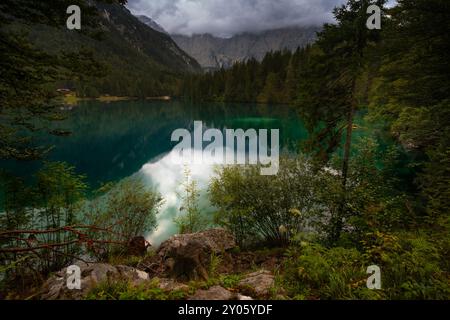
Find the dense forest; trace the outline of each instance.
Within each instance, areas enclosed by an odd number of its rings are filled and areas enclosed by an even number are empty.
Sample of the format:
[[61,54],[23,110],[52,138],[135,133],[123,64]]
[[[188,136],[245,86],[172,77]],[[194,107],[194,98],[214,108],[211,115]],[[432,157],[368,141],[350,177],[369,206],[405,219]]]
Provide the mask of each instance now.
[[[252,60],[237,64],[230,69],[200,75],[193,72],[176,86],[181,97],[195,101],[230,101],[267,103],[276,108],[276,103],[292,104],[306,124],[311,136],[302,145],[301,153],[282,156],[278,176],[261,176],[256,166],[231,166],[218,169],[208,187],[208,197],[217,212],[213,217],[204,217],[198,204],[199,190],[187,171],[183,189],[181,215],[175,219],[181,234],[196,233],[219,226],[235,237],[237,245],[229,255],[239,262],[252,254],[259,254],[273,264],[274,284],[270,291],[253,297],[290,300],[347,299],[450,299],[450,144],[450,47],[450,3],[446,0],[401,0],[392,8],[383,10],[382,30],[369,30],[366,25],[369,4],[384,6],[385,0],[350,0],[333,12],[337,23],[325,25],[313,45],[290,52],[271,52],[260,62]],[[74,261],[89,256],[104,264],[138,267],[147,262],[153,267],[160,255],[149,252],[138,257],[129,251],[130,243],[156,228],[156,216],[164,200],[158,192],[146,188],[142,181],[127,179],[92,190],[71,165],[44,161],[41,169],[27,181],[1,169],[0,258],[0,299],[40,299],[45,280]],[[0,5],[0,160],[28,161],[45,160],[49,147],[38,145],[32,138],[36,132],[58,135],[69,134],[63,130],[50,129],[49,124],[62,120],[60,100],[55,99],[53,84],[73,79],[84,85],[98,83],[87,90],[99,93],[130,79],[119,70],[112,82],[103,82],[97,57],[77,46],[64,53],[39,50],[20,33],[11,32],[10,26],[18,20],[44,25],[56,32],[65,21],[58,15],[70,4],[78,4],[92,14],[85,17],[92,40],[100,27],[97,13],[89,11],[87,0],[30,3],[26,0],[3,0]],[[245,269],[221,271],[227,256],[209,252],[209,256],[195,263],[204,263],[201,275],[184,280],[184,289],[164,290],[157,282],[149,281],[138,286],[128,279],[102,282],[83,299],[188,299],[194,292],[219,285],[232,291],[241,290],[239,283],[256,266],[250,263]],[[368,120],[381,125],[374,135],[352,144],[355,116],[362,112]],[[371,290],[366,286],[367,268],[375,264],[382,269],[382,290]],[[160,91],[160,85],[139,77],[145,84],[134,80],[122,94],[139,95],[134,91]],[[382,148],[378,136],[387,136],[396,142],[393,146]],[[189,276],[184,260],[178,272]],[[167,77],[166,69],[160,69],[161,77]],[[127,1],[109,1],[118,5]]]
[[180,94],[187,99],[198,101],[222,101],[291,104],[296,106],[313,134],[314,149],[326,161],[329,155],[340,144],[342,136],[351,125],[354,114],[360,110],[367,112],[369,118],[375,121],[384,121],[387,131],[407,150],[421,160],[416,167],[417,176],[416,183],[425,205],[422,209],[432,216],[449,213],[449,180],[448,143],[450,111],[449,104],[450,81],[449,36],[447,31],[449,26],[449,4],[445,1],[400,0],[394,8],[386,9],[383,18],[383,28],[379,31],[369,31],[365,26],[365,16],[357,16],[361,5],[356,1],[349,1],[349,9],[338,9],[334,12],[339,25],[325,25],[315,44],[295,51],[269,52],[260,63],[252,59],[235,65],[230,69],[202,75],[192,75],[185,79]]

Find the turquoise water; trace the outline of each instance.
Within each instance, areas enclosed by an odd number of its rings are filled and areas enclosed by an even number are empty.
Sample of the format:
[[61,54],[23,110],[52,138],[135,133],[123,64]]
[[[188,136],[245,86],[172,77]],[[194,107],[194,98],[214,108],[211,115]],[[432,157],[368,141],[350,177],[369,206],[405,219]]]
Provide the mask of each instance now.
[[[67,137],[42,137],[40,142],[54,147],[47,159],[53,161],[64,161],[74,166],[79,173],[87,176],[87,180],[91,188],[95,188],[106,182],[117,181],[127,177],[140,176],[150,188],[155,189],[161,193],[165,201],[158,218],[158,231],[148,235],[149,241],[158,244],[177,231],[172,219],[179,214],[180,202],[179,195],[181,191],[180,185],[183,180],[184,166],[174,164],[169,155],[176,143],[171,141],[171,135],[174,130],[184,128],[193,131],[194,121],[202,121],[205,128],[230,129],[279,129],[281,151],[298,151],[299,142],[307,138],[307,132],[294,107],[283,105],[227,104],[200,104],[194,105],[181,102],[163,102],[124,101],[112,103],[85,102],[67,111],[67,120],[57,125],[73,133]],[[202,190],[201,206],[206,215],[213,211],[207,201],[206,192],[210,179],[213,174],[214,166],[202,165],[190,165],[189,169]],[[27,178],[40,164],[20,164],[14,163],[6,165]],[[361,135],[364,129],[360,129],[355,135]]]
[[56,146],[49,156],[50,160],[67,162],[75,166],[80,173],[86,174],[90,185],[94,187],[103,182],[119,180],[132,175],[141,170],[144,165],[155,162],[172,150],[176,143],[171,142],[171,135],[174,130],[180,128],[185,128],[192,131],[194,121],[203,121],[204,127],[221,129],[227,128],[236,129],[280,129],[280,143],[282,148],[295,149],[298,145],[298,141],[306,138],[307,133],[294,109],[288,106],[268,106],[245,104],[211,104],[195,105],[178,102],[149,102],[128,101],[111,103],[87,102],[69,111],[68,119],[59,125],[73,133],[68,137],[53,137],[42,142]]

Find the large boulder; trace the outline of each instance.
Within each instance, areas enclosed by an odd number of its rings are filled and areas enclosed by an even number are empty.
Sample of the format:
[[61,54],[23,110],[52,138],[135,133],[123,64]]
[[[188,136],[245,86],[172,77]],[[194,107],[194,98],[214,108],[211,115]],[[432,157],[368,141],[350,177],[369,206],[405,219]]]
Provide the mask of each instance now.
[[208,270],[211,260],[211,254],[220,254],[236,246],[235,240],[232,234],[223,229],[212,229],[201,233],[177,235],[162,243],[157,252],[157,255],[166,274],[180,280],[208,280]]
[[81,289],[69,289],[67,285],[67,279],[71,275],[67,273],[67,268],[65,268],[55,274],[47,280],[43,287],[43,292],[40,298],[47,300],[66,300],[81,299],[93,288],[100,283],[108,280],[114,280],[125,279],[134,285],[138,285],[148,280],[149,276],[146,272],[127,266],[113,266],[108,264],[98,263],[89,264],[80,262],[74,264],[80,267],[81,275]]

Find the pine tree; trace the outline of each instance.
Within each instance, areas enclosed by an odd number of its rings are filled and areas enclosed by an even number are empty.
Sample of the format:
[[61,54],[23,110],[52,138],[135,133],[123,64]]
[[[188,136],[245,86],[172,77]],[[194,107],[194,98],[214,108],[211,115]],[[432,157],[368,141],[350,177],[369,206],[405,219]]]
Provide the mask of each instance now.
[[306,78],[301,86],[300,105],[309,119],[310,129],[318,127],[321,122],[325,122],[325,127],[316,136],[318,145],[324,147],[323,142],[325,142],[325,149],[320,148],[319,152],[323,158],[337,147],[341,139],[341,135],[345,133],[344,155],[342,161],[342,181],[343,197],[341,205],[332,218],[333,229],[330,234],[330,242],[334,243],[339,239],[343,224],[343,220],[346,213],[346,201],[345,197],[347,185],[354,116],[361,103],[358,87],[358,82],[365,69],[365,53],[368,48],[379,39],[379,32],[375,30],[369,30],[366,25],[368,17],[367,10],[369,5],[374,4],[383,7],[385,1],[365,0],[360,1],[354,0],[349,0],[346,4],[333,10],[337,24],[326,24],[323,31],[319,33],[317,43],[320,52],[311,59],[311,64],[305,72]]
[[[100,75],[100,66],[90,52],[83,50],[76,52],[67,52],[54,55],[42,52],[31,45],[25,35],[15,32],[9,27],[13,23],[21,23],[25,25],[36,24],[41,24],[57,28],[65,25],[67,16],[66,11],[70,5],[77,5],[81,7],[84,15],[84,26],[86,33],[94,37],[96,29],[95,11],[86,0],[37,1],[17,0],[1,0],[0,5],[0,116],[0,159],[8,159],[29,160],[41,157],[49,149],[42,146],[35,146],[29,134],[43,129],[51,134],[66,134],[61,130],[50,130],[49,122],[57,121],[62,119],[58,106],[54,99],[56,94],[49,89],[49,84],[70,78],[76,81],[82,81],[86,75]],[[120,0],[115,2],[125,3]]]
[[296,100],[297,96],[299,79],[298,74],[299,70],[298,69],[298,54],[296,53],[291,56],[288,67],[287,67],[285,84],[284,85],[284,90],[285,102],[290,103]]

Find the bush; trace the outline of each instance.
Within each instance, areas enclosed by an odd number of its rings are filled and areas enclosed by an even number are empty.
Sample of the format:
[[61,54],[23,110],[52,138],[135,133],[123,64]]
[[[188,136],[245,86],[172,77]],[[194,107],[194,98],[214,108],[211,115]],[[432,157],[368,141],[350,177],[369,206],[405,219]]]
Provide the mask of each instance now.
[[435,234],[431,235],[421,232],[414,233],[410,232],[404,232],[393,235],[387,235],[378,232],[367,237],[368,240],[364,242],[366,250],[366,254],[373,262],[381,267],[383,280],[383,290],[386,298],[391,299],[420,299],[424,300],[433,299],[450,299],[450,284],[448,268],[448,252],[449,238],[448,234],[445,236]]
[[364,259],[361,253],[354,249],[336,248],[328,249],[317,244],[302,243],[300,248],[292,248],[288,253],[288,258],[286,264],[286,269],[282,281],[288,291],[289,295],[297,299],[375,299],[379,297],[377,292],[367,289],[366,284],[367,277],[366,270],[368,264],[364,263]]
[[216,222],[232,231],[240,245],[247,245],[254,242],[265,241],[274,245],[285,245],[290,241],[291,237],[301,231],[307,216],[316,208],[313,189],[315,185],[316,177],[310,169],[307,161],[302,158],[295,159],[285,158],[280,160],[280,170],[277,176],[261,176],[259,166],[234,166],[226,167],[217,172],[210,185],[210,196],[212,204],[217,207]]
[[75,168],[65,163],[57,162],[46,162],[27,184],[22,178],[15,177],[2,171],[0,175],[1,204],[2,212],[0,212],[0,229],[2,233],[0,237],[0,270],[2,270],[0,278],[2,292],[13,290],[22,291],[29,291],[31,286],[38,285],[48,273],[58,270],[67,265],[81,250],[77,235],[63,228],[66,226],[79,224],[77,215],[87,187],[84,181],[85,177],[77,174]]
[[182,185],[184,190],[182,194],[180,195],[182,200],[182,206],[180,211],[184,212],[184,214],[175,218],[174,221],[178,228],[180,234],[186,234],[198,232],[206,230],[209,224],[206,218],[202,216],[201,211],[199,207],[199,203],[200,193],[197,185],[197,181],[192,179],[190,171],[187,169],[185,169],[185,180]]
[[[377,232],[366,236],[367,240],[363,242],[364,251],[360,251],[341,247],[327,248],[317,244],[311,244],[303,242],[300,246],[292,247],[289,251],[284,274],[282,280],[290,296],[299,299],[367,299],[411,300],[450,299],[450,287],[448,267],[449,238],[419,233],[400,233],[393,235]],[[371,290],[367,289],[366,283],[369,276],[366,272],[367,266],[376,265],[381,269],[382,290]]]
[[163,201],[161,197],[158,193],[148,190],[140,179],[131,178],[123,180],[117,184],[109,188],[108,192],[102,196],[90,202],[85,206],[84,211],[85,220],[91,225],[108,231],[103,233],[99,232],[93,232],[91,236],[94,240],[106,242],[102,251],[97,250],[94,254],[100,255],[100,258],[105,258],[111,254],[117,254],[117,249],[124,248],[122,247],[135,237],[142,236],[146,233],[152,231],[156,226],[156,214]]

